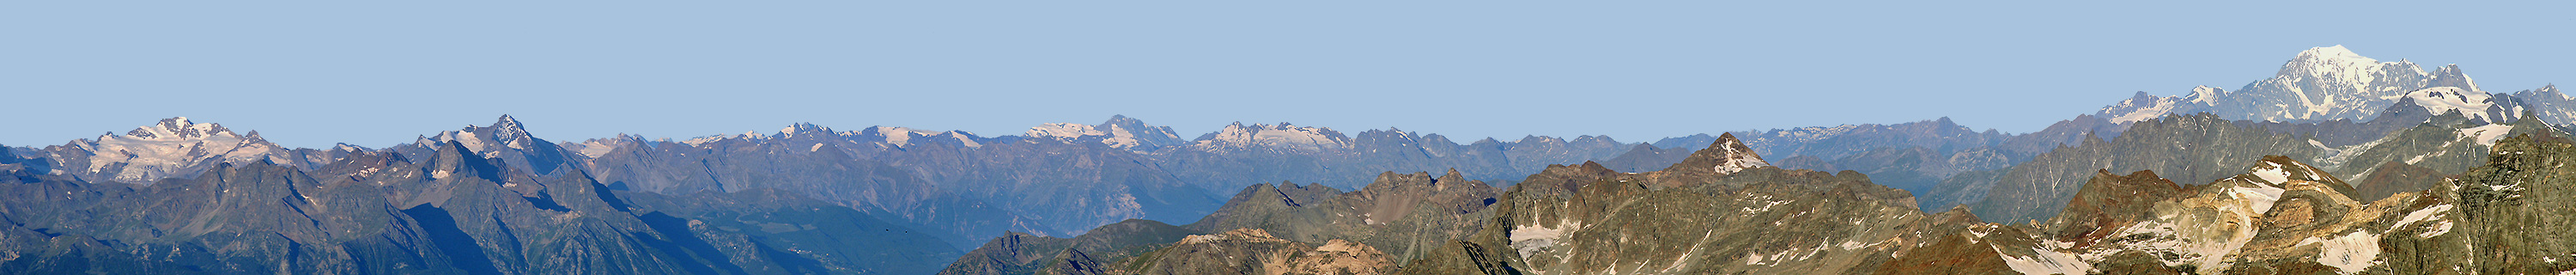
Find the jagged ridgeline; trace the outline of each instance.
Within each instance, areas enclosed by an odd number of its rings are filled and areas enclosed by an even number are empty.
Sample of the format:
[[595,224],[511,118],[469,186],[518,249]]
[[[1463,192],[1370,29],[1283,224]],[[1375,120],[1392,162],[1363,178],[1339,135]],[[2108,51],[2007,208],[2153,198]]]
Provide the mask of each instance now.
[[[1,273],[20,274],[112,273],[299,274],[639,274],[932,273],[938,266],[917,263],[952,259],[957,253],[926,234],[851,209],[780,192],[763,190],[679,197],[612,190],[566,162],[550,162],[546,170],[468,149],[476,145],[452,140],[425,144],[416,152],[341,150],[336,161],[300,168],[266,159],[198,166],[194,177],[161,179],[147,184],[89,180],[43,167],[46,160],[9,158],[18,163],[0,164],[0,193],[10,197],[0,202],[9,223],[0,227]],[[545,143],[530,138],[526,144],[486,144],[513,147]]]
[[1140,221],[1104,227],[1073,238],[1013,236],[994,240],[951,265],[943,274],[1208,274],[1212,271],[1225,274],[1466,274],[1489,273],[1579,274],[1601,273],[1866,272],[1939,229],[1905,191],[1871,183],[1867,176],[1849,172],[1843,174],[1775,168],[1730,133],[1663,170],[1625,174],[1594,163],[1550,166],[1502,193],[1482,182],[1464,181],[1454,172],[1435,178],[1427,174],[1381,174],[1379,180],[1357,191],[1344,192],[1320,185],[1264,184],[1248,187],[1219,212],[1190,225],[1172,226]]
[[1627,143],[1600,136],[1457,142],[1440,135],[1385,129],[1346,134],[1324,127],[1236,123],[1193,139],[1122,115],[1096,125],[1055,123],[1005,137],[881,126],[843,132],[816,125],[679,140],[627,136],[570,142],[539,140],[514,118],[429,135],[391,147],[286,148],[260,136],[182,118],[55,146],[1,147],[0,274],[114,273],[563,274],[2084,274],[2572,274],[2570,211],[2567,123],[2576,105],[2552,86],[2512,93],[2485,93],[2455,65],[2427,71],[2410,62],[2378,62],[2335,46],[2304,51],[2274,76],[2232,91],[2203,86],[2169,98],[2145,94],[2028,134],[1976,131],[1946,119],[1737,132]]
[[[2285,156],[2254,156],[2228,176],[2200,183],[2180,183],[2150,170],[2119,174],[2097,168],[2054,216],[2038,222],[2006,224],[1982,222],[1964,207],[1926,214],[1906,192],[1871,183],[1866,175],[1773,168],[1729,135],[1670,168],[1642,173],[1620,173],[1595,163],[1551,167],[1496,196],[1477,182],[1445,183],[1455,177],[1386,174],[1362,191],[1344,192],[1319,185],[1265,184],[1247,187],[1218,214],[1186,226],[1132,220],[1069,239],[1020,235],[993,240],[948,267],[942,274],[2116,274],[2556,274],[2576,268],[2576,234],[2564,229],[2576,220],[2576,171],[2564,164],[2576,159],[2576,145],[2546,130],[2497,140],[2486,161],[2451,180],[2370,200],[2354,199],[2362,191],[2323,168]],[[1411,206],[1407,214],[1389,216],[1389,204]]]

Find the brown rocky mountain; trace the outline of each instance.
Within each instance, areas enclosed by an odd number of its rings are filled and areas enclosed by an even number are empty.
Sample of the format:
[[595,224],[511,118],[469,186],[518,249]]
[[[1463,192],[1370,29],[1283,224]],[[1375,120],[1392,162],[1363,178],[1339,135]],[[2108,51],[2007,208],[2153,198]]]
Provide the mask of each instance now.
[[[1195,253],[1235,253],[1222,249],[1171,249],[1187,235],[1229,236],[1240,230],[1256,230],[1261,240],[1253,243],[1224,242],[1214,247],[1255,246],[1267,254],[1279,249],[1309,251],[1323,247],[1365,248],[1372,256],[1392,263],[1415,257],[1483,228],[1484,210],[1496,200],[1497,189],[1481,181],[1468,181],[1454,171],[1438,177],[1425,173],[1404,174],[1382,173],[1377,181],[1356,191],[1345,192],[1318,184],[1257,184],[1246,188],[1218,211],[1190,225],[1172,226],[1150,221],[1134,220],[1101,227],[1068,239],[1015,234],[995,240],[968,253],[968,257],[953,264],[942,274],[1124,274],[1179,269],[1154,269],[1150,261],[1179,257],[1204,257]],[[1276,239],[1298,245],[1265,241]]]
[[1630,174],[1610,171],[1596,164],[1554,167],[1515,186],[1495,208],[1493,221],[1476,234],[1408,264],[1402,274],[1619,274],[1865,273],[1923,241],[1924,232],[1938,232],[1931,216],[1915,208],[1915,203],[1906,192],[1874,184],[1858,173],[1837,174],[1770,167],[1741,142],[1727,134],[1681,163],[1659,171]]
[[[2151,170],[2120,174],[2096,168],[2051,218],[2020,224],[1986,223],[1962,207],[1927,215],[1905,192],[1870,183],[1867,175],[1770,168],[1753,150],[1728,136],[1665,170],[1626,174],[1595,163],[1550,167],[1521,181],[1480,211],[1430,212],[1443,209],[1416,204],[1412,213],[1385,224],[1424,222],[1424,214],[1487,219],[1472,232],[1386,230],[1372,219],[1386,216],[1349,200],[1378,197],[1354,195],[1318,185],[1266,184],[1248,188],[1219,213],[1190,226],[1165,226],[1155,237],[1075,249],[1058,244],[1045,249],[998,249],[1024,240],[995,240],[980,255],[1054,255],[1052,263],[1024,272],[972,272],[977,260],[960,261],[948,270],[955,274],[1377,274],[1671,274],[2427,274],[2545,274],[2576,269],[2575,247],[2557,228],[2576,218],[2564,201],[2576,172],[2558,163],[2576,154],[2576,145],[2543,131],[2497,141],[2489,162],[2430,188],[2394,192],[2382,199],[2360,200],[2353,196],[2368,193],[2323,168],[2286,156],[2259,156],[2227,177],[2185,185]],[[1381,237],[1391,234],[1417,234],[1403,242],[1352,241],[1352,236]],[[1320,257],[1362,263],[1339,268],[1311,268]],[[1431,187],[1384,176],[1374,187]],[[1077,239],[1138,239],[1098,230]],[[1380,255],[1401,265],[1385,267],[1371,255]],[[1423,246],[1418,240],[1443,238],[1449,242]],[[1384,243],[1419,249],[1400,253]],[[1413,191],[1415,198],[1443,197]]]
[[2279,156],[2266,157],[2242,174],[2205,185],[2176,186],[2150,173],[2096,176],[2060,216],[2042,225],[1980,225],[2007,230],[1949,236],[1925,249],[1968,253],[1922,253],[1898,259],[1894,263],[1935,263],[1968,268],[1941,271],[1947,274],[2025,273],[2226,274],[2562,274],[2576,269],[2575,243],[2565,241],[2569,231],[2557,229],[2570,221],[2567,194],[2576,188],[2563,178],[2576,173],[2561,162],[2576,154],[2576,146],[2548,132],[2512,137],[2497,142],[2489,162],[2445,183],[2428,189],[2400,192],[2376,201],[2356,201],[2347,195],[2358,191],[2321,169]]

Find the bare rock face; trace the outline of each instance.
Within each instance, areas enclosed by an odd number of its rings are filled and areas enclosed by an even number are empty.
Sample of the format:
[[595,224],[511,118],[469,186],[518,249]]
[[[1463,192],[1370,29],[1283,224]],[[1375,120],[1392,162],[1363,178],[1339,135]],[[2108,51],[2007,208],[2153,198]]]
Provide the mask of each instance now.
[[1490,213],[1486,211],[1500,194],[1497,189],[1480,181],[1466,180],[1454,170],[1437,177],[1424,173],[1402,174],[1382,173],[1374,183],[1353,192],[1342,192],[1320,185],[1268,184],[1249,187],[1218,212],[1186,227],[1205,232],[1221,232],[1246,228],[1261,229],[1289,240],[1310,243],[1324,243],[1331,240],[1343,240],[1365,244],[1385,250],[1399,260],[1412,259],[1432,248],[1466,236],[1482,228]]
[[2560,274],[2576,270],[2576,243],[2566,228],[2576,221],[2576,180],[2576,168],[2567,168],[2576,146],[2545,131],[2498,140],[2487,164],[2424,191],[2398,192],[2373,201],[2357,201],[2347,194],[2363,192],[2313,166],[2278,156],[2265,157],[2238,175],[2202,185],[2174,186],[2145,172],[2123,176],[2098,174],[2058,217],[2043,225],[1977,224],[1969,234],[1953,234],[1915,251],[1948,251],[1943,253],[1910,253],[1887,262],[1889,268],[1920,268],[1926,272],[1887,274],[1988,274],[2008,272],[1990,267],[1999,263],[2012,273],[2211,274]]
[[1135,274],[1260,274],[1264,275],[1307,274],[1365,275],[1391,273],[1395,268],[1395,263],[1384,254],[1367,245],[1341,240],[1331,240],[1320,246],[1277,238],[1260,229],[1238,229],[1218,234],[1192,235],[1177,243],[1141,257]]
[[[1468,180],[1454,170],[1436,177],[1428,173],[1380,173],[1376,181],[1358,190],[1346,192],[1319,184],[1258,184],[1245,187],[1222,208],[1190,225],[1174,226],[1146,220],[1132,220],[1098,228],[1072,238],[1041,237],[1014,233],[973,250],[940,274],[1326,274],[1379,274],[1392,271],[1393,264],[1438,250],[1483,228],[1499,192],[1485,182]],[[1251,261],[1242,249],[1298,252],[1282,256],[1259,256],[1269,262]],[[1252,242],[1214,242],[1220,240],[1260,240]],[[1211,259],[1207,261],[1171,261],[1175,259]],[[1213,259],[1245,260],[1228,262]]]
[[1905,192],[1869,183],[1867,177],[1854,173],[1835,174],[1771,167],[1729,134],[1664,171],[1631,174],[1612,172],[1598,165],[1554,166],[1514,187],[1494,209],[1494,219],[1474,235],[1409,263],[1403,274],[1679,274],[1866,273],[1898,253],[1918,247],[1936,227]]
[[2109,140],[2091,139],[2074,146],[2042,154],[2027,162],[2013,167],[1984,186],[1988,190],[1959,190],[1963,192],[1986,192],[1978,201],[1966,202],[1980,217],[1994,222],[2017,223],[2046,220],[2055,217],[2082,188],[2085,181],[2101,170],[2118,171],[2153,170],[2158,175],[2182,183],[2202,183],[2237,175],[2248,161],[2268,155],[2286,156],[2296,160],[2314,160],[2323,150],[2300,137],[2273,132],[2258,126],[2245,126],[2208,114],[2187,116],[2168,116],[2136,123],[2120,135]]

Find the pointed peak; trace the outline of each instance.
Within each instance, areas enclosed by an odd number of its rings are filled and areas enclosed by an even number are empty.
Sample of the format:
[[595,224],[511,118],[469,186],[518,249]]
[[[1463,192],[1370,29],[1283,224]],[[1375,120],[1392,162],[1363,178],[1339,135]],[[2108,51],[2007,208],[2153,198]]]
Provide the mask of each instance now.
[[494,123],[486,127],[494,130],[495,139],[504,140],[513,140],[521,138],[529,137],[529,133],[524,128],[523,123],[511,116],[505,114],[496,119]]
[[1136,126],[1144,126],[1147,124],[1139,119],[1134,118],[1122,115],[1114,115],[1101,124],[1106,125],[1119,125],[1132,124]]
[[522,130],[523,126],[521,122],[513,117],[505,114],[497,118],[494,123],[486,127],[504,130]]
[[[2276,73],[2276,77],[2325,77],[2331,75],[2343,75],[2363,73],[2371,70],[2375,70],[2381,65],[2379,61],[2356,54],[2338,45],[2339,46],[2312,48],[2302,52],[2297,56],[2283,64],[2280,70]],[[2350,79],[2338,79],[2337,81],[2355,81]]]
[[2301,52],[2297,57],[2302,59],[2317,58],[2350,59],[2368,59],[2353,52],[2341,45],[2335,45],[2324,47],[2315,47]]
[[1721,133],[1709,148],[1728,147],[1726,146],[1739,147],[1746,147],[1737,137],[1733,136],[1731,132],[1727,133]]
[[1684,169],[1696,170],[1705,167],[1721,174],[1730,174],[1748,169],[1773,166],[1764,160],[1752,149],[1730,133],[1722,133],[1711,145],[1695,152],[1681,162],[1665,170]]
[[161,120],[151,126],[142,126],[128,132],[124,136],[135,138],[150,139],[185,138],[200,138],[216,136],[230,136],[234,134],[229,130],[215,123],[196,123],[185,117],[174,117]]

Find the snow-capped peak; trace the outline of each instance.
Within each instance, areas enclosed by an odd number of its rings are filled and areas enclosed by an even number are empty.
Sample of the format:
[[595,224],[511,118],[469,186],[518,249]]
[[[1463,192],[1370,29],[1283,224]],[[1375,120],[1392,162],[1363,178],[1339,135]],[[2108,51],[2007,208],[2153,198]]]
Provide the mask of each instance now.
[[2335,46],[2315,47],[2302,51],[2294,58],[2293,63],[2303,60],[2337,60],[2364,63],[2379,63],[2374,59],[2365,57],[2353,52],[2341,45],[2333,45]]
[[133,138],[161,140],[166,139],[189,139],[222,136],[237,136],[233,132],[215,123],[194,123],[186,117],[173,117],[175,118],[164,119],[152,126],[142,126],[128,132],[123,136]]
[[2473,92],[2485,93],[2476,84],[2473,78],[2467,76],[2457,64],[2448,64],[2429,74],[2430,78],[2428,80],[2427,87],[2456,87]]
[[1256,124],[1248,125],[1236,122],[1217,132],[1201,137],[1195,142],[1199,146],[1212,148],[1223,147],[1237,148],[1258,147],[1269,147],[1304,150],[1322,150],[1348,148],[1348,137],[1327,127],[1303,127],[1284,122],[1277,125]]
[[886,127],[881,126],[868,129],[871,133],[884,137],[885,143],[894,145],[899,147],[909,145],[912,138],[918,136],[924,137],[934,135],[938,133],[934,131],[919,130],[903,127]]
[[2194,87],[2186,99],[2187,102],[2205,105],[2210,105],[2214,104],[2224,89],[2202,85]]
[[[256,161],[266,159],[280,163],[294,163],[283,156],[290,153],[282,147],[253,136],[240,135],[215,123],[195,123],[184,116],[160,120],[156,125],[139,127],[122,135],[103,135],[94,139],[77,140],[71,143],[72,148],[56,151],[62,153],[85,155],[89,160],[89,167],[81,171],[85,175],[134,183],[146,183],[163,178],[192,176],[215,163]],[[113,171],[104,170],[121,163],[122,169]]]
[[2172,97],[2154,97],[2142,91],[2135,94],[2132,98],[2124,100],[2117,104],[2103,108],[2098,114],[2114,123],[2129,123],[2158,118],[2172,112],[2178,104],[2179,99]]
[[2489,93],[2470,91],[2457,87],[2434,87],[2413,91],[2403,95],[2404,100],[2411,100],[2414,104],[2424,107],[2429,113],[2438,114],[2455,111],[2470,118],[2481,119],[2491,122],[2500,122],[2503,114],[2498,110]]
[[[2282,77],[2289,77],[2321,82],[2325,87],[2358,88],[2368,85],[2386,74],[2380,73],[2383,63],[2371,58],[2360,56],[2337,44],[2337,46],[2313,48],[2303,52],[2283,66],[2276,75]],[[2333,101],[2320,98],[2309,98],[2308,101],[2323,103]],[[2422,75],[2418,68],[2416,74]]]
[[1072,140],[1090,136],[1102,136],[1107,134],[1090,125],[1077,124],[1071,123],[1048,123],[1033,127],[1025,133],[1026,136],[1040,138],[1052,138],[1064,140]]
[[830,128],[810,123],[796,123],[778,130],[781,137],[790,138],[796,137],[802,134],[829,134],[833,132]]
[[458,130],[444,131],[429,138],[433,143],[422,143],[424,146],[438,142],[455,141],[461,143],[474,152],[488,156],[497,155],[500,148],[519,150],[528,150],[533,142],[539,142],[525,130],[522,123],[509,115],[502,115],[492,124],[488,126],[467,125]]
[[1023,135],[1033,138],[1049,138],[1069,142],[1076,142],[1091,138],[1098,138],[1097,142],[1113,147],[1140,152],[1150,152],[1168,146],[1178,145],[1184,142],[1167,127],[1159,127],[1148,125],[1139,120],[1118,115],[1099,125],[1086,125],[1070,123],[1047,123],[1032,128]]
[[2247,85],[2242,89],[2230,91],[2206,87],[2195,88],[2192,93],[2178,98],[2177,102],[2186,103],[2174,108],[2170,113],[2189,113],[2208,112],[2233,120],[2286,121],[2314,121],[2339,119],[2366,120],[2384,110],[2405,93],[2429,87],[2454,86],[2476,91],[2468,79],[2455,69],[2444,70],[2440,74],[2428,73],[2418,65],[2408,61],[2386,62],[2362,56],[2341,45],[2307,49],[2281,65],[2275,75]]

